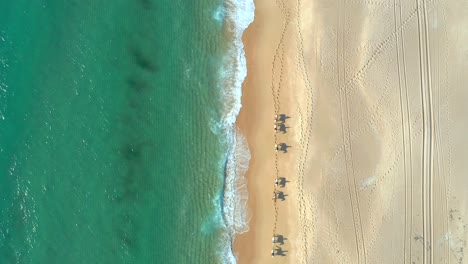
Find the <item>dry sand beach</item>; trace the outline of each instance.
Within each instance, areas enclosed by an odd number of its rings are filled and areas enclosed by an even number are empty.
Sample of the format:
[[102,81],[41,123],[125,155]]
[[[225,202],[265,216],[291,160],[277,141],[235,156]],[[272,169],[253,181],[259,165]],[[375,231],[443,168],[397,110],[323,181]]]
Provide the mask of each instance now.
[[[468,236],[468,137],[468,47],[468,2],[452,0],[441,1],[403,0],[352,1],[314,0],[256,0],[255,20],[244,34],[248,67],[248,75],[244,83],[241,113],[238,118],[238,125],[247,138],[252,156],[248,173],[250,231],[237,237],[234,246],[240,264],[256,263],[468,263],[465,255]],[[286,133],[273,131],[275,113],[286,114]],[[275,188],[284,194],[284,199],[272,199],[276,176],[286,178],[286,185]],[[275,142],[288,144],[287,153],[274,151]],[[274,233],[284,236],[282,243],[271,244]],[[272,258],[270,253],[275,247],[281,254]]]

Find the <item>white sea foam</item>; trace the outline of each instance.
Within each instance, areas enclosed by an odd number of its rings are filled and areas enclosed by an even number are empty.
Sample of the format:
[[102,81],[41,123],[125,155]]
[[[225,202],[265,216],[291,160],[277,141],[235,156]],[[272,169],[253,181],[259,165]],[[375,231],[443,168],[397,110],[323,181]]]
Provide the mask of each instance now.
[[217,8],[214,12],[213,17],[216,21],[221,22],[225,21],[224,20],[225,14],[223,6],[221,6]]
[[245,176],[250,159],[250,153],[245,138],[236,127],[235,123],[241,107],[242,84],[247,74],[246,60],[242,38],[243,33],[248,26],[253,22],[255,8],[253,0],[225,0],[223,12],[218,10],[218,14],[223,14],[225,25],[232,39],[230,43],[222,66],[219,71],[220,80],[219,87],[223,94],[224,105],[223,114],[218,129],[212,129],[212,131],[218,131],[222,132],[222,136],[226,139],[229,146],[229,151],[225,165],[225,179],[222,206],[222,210],[225,229],[222,246],[222,259],[223,263],[233,264],[236,263],[236,258],[232,250],[232,244],[235,236],[248,231],[247,201],[248,197],[247,186],[247,182]]
[[244,137],[238,129],[234,128],[233,135],[230,141],[230,149],[225,166],[225,177],[223,197],[223,218],[226,229],[223,239],[225,243],[223,250],[223,258],[224,263],[236,263],[236,259],[232,251],[232,243],[236,235],[249,231],[247,209],[248,192],[247,189],[247,182],[245,175],[251,158],[247,143]]
[[251,157],[246,140],[239,130],[236,129],[233,139],[234,140],[226,166],[224,197],[224,216],[226,223],[232,230],[233,234],[238,233],[242,233],[248,231],[248,226],[245,220],[247,219],[246,211],[248,194],[247,191],[247,181],[244,176],[248,168],[249,162]]
[[241,107],[242,84],[247,74],[246,60],[242,38],[243,33],[253,20],[255,8],[252,0],[225,0],[225,15],[227,29],[232,36],[232,41],[225,57],[223,65],[220,69],[219,75],[223,79],[219,82],[220,87],[223,92],[225,105],[224,114],[222,118],[222,122],[224,130],[232,133],[233,127]]

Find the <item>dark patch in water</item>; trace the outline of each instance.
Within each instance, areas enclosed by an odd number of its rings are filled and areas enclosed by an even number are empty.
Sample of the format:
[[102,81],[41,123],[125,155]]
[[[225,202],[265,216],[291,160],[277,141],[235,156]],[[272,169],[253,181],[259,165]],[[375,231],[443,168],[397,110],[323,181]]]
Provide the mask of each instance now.
[[[137,191],[132,188],[134,187],[126,186],[121,194],[116,198],[116,202],[120,204],[125,204],[130,202],[131,201],[135,201],[137,196]],[[129,181],[129,178],[124,179],[124,183],[125,182]]]
[[135,252],[138,248],[138,231],[139,229],[137,223],[134,218],[134,212],[125,212],[120,215],[120,220],[118,224],[114,229],[116,236],[123,245],[130,251]]
[[149,10],[153,9],[153,2],[150,0],[139,0],[140,3],[144,9]]
[[155,65],[156,64],[150,60],[152,59],[144,55],[143,51],[141,49],[131,48],[130,51],[133,57],[135,64],[140,68],[145,71],[152,72],[150,73],[155,73],[159,71],[159,68]]
[[116,201],[119,203],[125,203],[135,201],[137,197],[139,181],[140,176],[136,170],[135,166],[137,165],[133,164],[129,164],[127,169],[122,179],[122,184],[123,188],[121,194],[117,197]]
[[[129,106],[133,109],[135,110],[139,108],[140,106],[139,102],[137,101],[139,100],[133,99],[129,99],[128,102]],[[129,117],[127,117],[127,119],[132,119]]]
[[149,149],[153,147],[155,147],[154,142],[147,140],[141,141],[143,140],[138,140],[138,137],[134,137],[137,139],[131,141],[133,142],[140,141],[137,143],[124,143],[121,152],[126,161],[130,163],[140,162],[143,157],[143,153],[145,152],[148,154]]
[[134,255],[138,247],[138,239],[136,221],[138,221],[138,217],[135,211],[135,207],[140,203],[139,198],[142,187],[145,183],[142,179],[144,176],[137,158],[133,156],[129,158],[131,161],[128,166],[122,180],[122,191],[115,201],[123,208],[122,212],[118,214],[118,219],[115,223],[114,229],[115,237],[119,242],[119,249],[124,249],[124,253],[119,251],[119,253]]
[[128,144],[125,144],[122,151],[125,159],[129,162],[132,162],[138,159],[141,159],[144,145],[142,143],[138,144],[134,144],[130,143],[131,144],[126,143]]
[[131,90],[136,92],[139,93],[146,91],[150,88],[150,84],[145,80],[142,78],[138,78],[134,76],[131,76],[126,79],[126,82],[128,86]]
[[[122,188],[120,193],[116,198],[116,203],[124,203],[131,204],[137,202],[141,202],[144,196],[144,193],[150,190],[152,185],[150,181],[149,173],[146,169],[146,160],[150,160],[149,156],[152,152],[151,149],[154,148],[154,143],[150,141],[141,141],[137,143],[126,143],[118,150],[126,164],[126,168],[121,179]],[[135,140],[130,141],[135,142]]]
[[[145,44],[148,40],[149,32],[140,32],[146,37],[140,42],[134,42],[128,45],[128,57],[133,68],[124,74],[123,84],[125,88],[124,95],[125,101],[123,102],[125,106],[122,110],[120,118],[121,123],[120,142],[116,145],[121,164],[118,181],[119,186],[114,201],[120,210],[116,215],[116,220],[113,227],[115,240],[123,250],[120,254],[127,256],[135,255],[138,250],[139,238],[137,224],[141,221],[136,208],[144,207],[149,194],[153,189],[151,162],[154,154],[155,143],[153,138],[146,131],[153,128],[153,111],[154,105],[152,100],[154,84],[150,80],[154,79],[154,74],[160,70],[150,49],[145,49]],[[138,0],[142,8],[151,9],[156,2],[149,0]],[[136,32],[142,31],[143,27],[135,26]],[[152,47],[153,43],[147,45]]]
[[130,248],[134,248],[135,244],[135,242],[128,233],[124,231],[119,233],[119,238],[122,243],[127,247]]
[[[142,101],[145,98],[134,96],[128,96],[128,100],[127,103],[129,107],[128,111],[122,117],[122,121],[123,125],[128,127],[135,128],[142,128],[150,125],[154,125],[155,121],[154,117],[148,110],[149,107],[154,107]],[[132,132],[127,132],[131,135],[132,135]],[[134,137],[137,138],[139,137]]]

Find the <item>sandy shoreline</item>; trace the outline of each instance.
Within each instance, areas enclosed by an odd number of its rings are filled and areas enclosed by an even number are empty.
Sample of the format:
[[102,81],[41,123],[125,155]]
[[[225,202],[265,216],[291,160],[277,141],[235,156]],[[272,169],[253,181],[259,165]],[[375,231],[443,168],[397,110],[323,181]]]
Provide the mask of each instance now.
[[[316,0],[280,1],[256,0],[255,20],[244,34],[248,73],[243,88],[242,107],[237,123],[247,139],[252,157],[247,175],[249,194],[250,231],[237,237],[234,246],[240,264],[259,263],[421,263],[467,263],[463,253],[468,240],[468,193],[468,180],[464,175],[468,168],[462,157],[468,156],[468,142],[462,137],[468,133],[467,122],[460,122],[468,112],[468,89],[461,87],[468,82],[468,65],[466,61],[468,33],[463,30],[468,24],[462,10],[467,10],[468,4],[455,1],[340,1]],[[278,153],[278,175],[288,180],[286,187],[278,189],[287,196],[274,207],[272,199],[276,170],[274,142],[290,145],[287,153]],[[287,133],[276,134],[272,128],[276,105],[281,113],[291,117],[286,121]],[[281,247],[285,254],[271,259],[272,239],[276,220],[276,233],[287,238]]]
[[[295,51],[289,48],[291,44],[286,38],[290,35],[285,34],[283,40],[281,38],[286,19],[280,8],[269,1],[259,0],[255,2],[256,7],[255,20],[245,32],[243,37],[246,53],[248,74],[243,86],[242,108],[237,120],[237,124],[247,139],[252,157],[249,169],[246,176],[248,180],[249,198],[250,231],[237,237],[234,246],[234,250],[238,257],[238,263],[271,263],[275,260],[293,264],[292,257],[278,256],[274,260],[271,256],[273,233],[284,236],[284,244],[280,246],[286,256],[290,252],[291,244],[290,230],[298,230],[293,227],[295,220],[289,217],[295,215],[294,203],[292,197],[293,186],[289,175],[293,175],[296,168],[295,163],[297,152],[295,148],[296,142],[293,128],[297,123],[292,102],[296,94],[286,79],[290,73],[285,69],[284,60],[288,55],[286,50]],[[285,195],[283,200],[277,199],[276,206],[272,199],[276,179],[275,157],[276,153],[274,149],[275,142],[280,143],[285,143],[289,146],[288,153],[278,152],[278,176],[287,179],[286,186],[276,189]],[[275,133],[273,128],[275,112],[275,98],[280,98],[276,103],[280,114],[286,114],[289,118],[285,121],[286,133]]]

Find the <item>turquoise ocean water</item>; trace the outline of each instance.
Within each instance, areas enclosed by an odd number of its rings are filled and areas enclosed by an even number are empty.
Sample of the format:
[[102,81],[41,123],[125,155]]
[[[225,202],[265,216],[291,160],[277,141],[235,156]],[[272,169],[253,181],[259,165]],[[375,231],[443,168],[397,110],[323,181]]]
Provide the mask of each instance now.
[[233,124],[240,108],[241,84],[246,74],[241,35],[253,18],[253,5],[252,1],[216,0],[112,0],[35,0],[0,1],[0,263],[236,263],[230,246],[235,234],[247,231],[245,211],[246,198],[244,174],[249,158],[248,149]]

